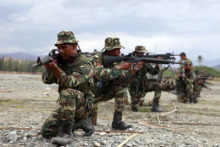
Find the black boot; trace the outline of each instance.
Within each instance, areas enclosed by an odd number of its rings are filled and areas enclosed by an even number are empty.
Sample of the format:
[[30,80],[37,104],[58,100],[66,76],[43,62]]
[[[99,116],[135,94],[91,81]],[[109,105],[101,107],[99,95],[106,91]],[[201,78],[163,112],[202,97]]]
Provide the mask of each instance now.
[[194,103],[198,103],[198,99],[197,95],[194,95],[193,97],[193,101]]
[[83,129],[85,132],[83,136],[90,136],[94,133],[94,129],[95,130],[93,125],[91,121],[91,117],[87,118],[84,118],[79,120],[74,123],[72,131],[74,132],[75,130],[79,129]]
[[116,112],[115,111],[113,120],[112,125],[112,129],[115,130],[122,130],[122,131],[132,127],[132,125],[126,125],[122,120],[122,113],[120,112]]
[[72,134],[72,127],[73,127],[72,123],[66,122],[67,121],[62,121],[61,123],[62,125],[59,133],[57,137],[53,137],[51,141],[53,145],[54,144],[61,146],[64,146],[71,143],[70,135]]
[[163,112],[163,111],[159,109],[159,100],[153,100],[153,104],[151,110],[153,112]]
[[134,106],[131,107],[132,111],[137,112],[138,110],[138,108]]

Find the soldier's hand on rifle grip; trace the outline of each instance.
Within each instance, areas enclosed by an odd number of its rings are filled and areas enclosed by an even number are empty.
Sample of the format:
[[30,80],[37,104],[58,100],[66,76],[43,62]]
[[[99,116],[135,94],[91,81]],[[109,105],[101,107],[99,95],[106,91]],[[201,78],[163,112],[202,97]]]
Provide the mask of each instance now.
[[52,61],[44,65],[47,70],[48,68],[48,70],[53,72],[55,70],[58,68],[57,63],[57,61],[51,58],[50,57],[50,61]]
[[135,63],[122,62],[124,63],[120,64],[120,69],[125,70],[129,70],[131,64],[132,65]]

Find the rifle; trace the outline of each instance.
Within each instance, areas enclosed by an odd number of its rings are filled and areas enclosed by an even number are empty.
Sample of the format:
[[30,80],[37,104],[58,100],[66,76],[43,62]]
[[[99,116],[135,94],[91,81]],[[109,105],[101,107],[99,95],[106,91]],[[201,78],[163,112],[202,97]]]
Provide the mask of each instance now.
[[[36,63],[31,66],[34,68],[39,67],[50,62],[51,62],[50,59],[51,58],[55,60],[57,60],[60,56],[59,55],[59,50],[57,49],[53,49],[49,52],[48,56],[47,56],[41,59],[38,55],[38,57]],[[46,70],[45,74],[45,78],[48,79],[50,71],[48,70]],[[57,51],[58,53],[56,53]]]
[[181,56],[178,54],[169,53],[163,54],[152,54],[147,53],[147,54],[143,56],[145,57],[150,57],[155,58],[162,57],[164,59],[170,59],[175,60],[176,59],[175,56]]
[[201,79],[203,78],[196,78],[196,80],[194,81],[198,82],[199,80],[199,85],[204,88],[209,89],[211,92],[211,88],[210,88],[205,84],[212,84],[210,83],[209,83],[204,80]]
[[120,62],[122,61],[132,63],[138,64],[136,63],[140,62],[156,63],[158,64],[182,64],[184,63],[176,62],[171,60],[165,59],[158,59],[151,57],[139,56],[141,57],[137,56],[134,56],[130,54],[126,56],[121,57],[123,56],[115,56],[103,55],[103,63],[104,67],[106,67],[110,65],[115,62]]
[[[162,57],[164,59],[169,60],[167,59],[175,60],[176,59],[175,56],[181,56],[178,54],[169,53],[163,54],[151,54],[147,53],[147,54],[142,56],[142,57],[146,57],[155,58]],[[130,53],[126,56],[134,56],[137,54],[135,53]]]
[[52,49],[49,53],[49,55],[41,59],[40,59],[39,55],[36,62],[36,63],[31,66],[35,68],[38,67],[39,67],[50,62],[51,62],[50,59],[50,58],[54,59],[54,60],[58,58],[59,54],[60,53],[56,53],[56,51],[59,52],[59,50],[57,49]]

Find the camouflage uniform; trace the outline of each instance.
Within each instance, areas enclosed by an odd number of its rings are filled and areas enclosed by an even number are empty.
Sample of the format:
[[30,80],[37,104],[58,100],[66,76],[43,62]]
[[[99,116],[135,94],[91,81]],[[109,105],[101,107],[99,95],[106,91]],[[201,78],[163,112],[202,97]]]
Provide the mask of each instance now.
[[[177,88],[178,101],[181,102],[186,103],[191,101],[193,94],[193,90],[194,88],[193,83],[194,85],[195,75],[194,76],[193,66],[190,71],[185,71],[184,67],[182,66],[181,66],[178,71],[177,74],[176,78]],[[189,60],[188,60],[184,62],[184,66],[185,65],[189,64],[192,65],[192,62]],[[186,75],[186,79],[181,77],[181,75],[182,75],[184,74]]]
[[[131,96],[131,106],[133,111],[138,111],[140,100],[141,97],[145,97],[146,93],[146,92],[155,91],[155,95],[154,96],[153,101],[158,101],[158,104],[161,96],[161,84],[157,82],[150,82],[147,77],[146,74],[147,73],[151,73],[149,74],[155,75],[159,73],[159,68],[153,68],[150,63],[147,63],[143,64],[142,68],[136,72],[132,82],[129,87],[129,92]],[[135,48],[135,52],[146,52],[145,47],[143,46],[136,46]]]
[[[95,95],[94,109],[93,120],[93,124],[97,124],[97,117],[98,103],[102,101],[107,101],[111,99],[115,98],[115,112],[113,120],[114,123],[115,118],[115,114],[121,114],[121,116],[124,109],[126,100],[126,87],[128,87],[129,82],[132,78],[132,76],[129,71],[123,70],[117,68],[120,63],[118,64],[113,64],[112,66],[104,67],[102,62],[103,60],[103,55],[106,53],[104,52],[96,54],[93,58],[93,63],[95,67],[95,76],[94,76],[96,88],[94,93]],[[120,43],[119,38],[112,38],[110,37],[105,39],[105,48],[103,48],[107,51],[112,50],[116,48],[120,48],[124,47],[120,45]],[[120,130],[126,130],[126,126],[125,128],[117,128]],[[113,129],[115,128],[113,122],[112,125]]]
[[162,84],[162,91],[168,91],[168,92],[176,89],[176,85],[175,81],[170,79],[171,80],[164,80]]
[[[55,77],[54,73],[50,73],[49,78],[45,80],[45,74],[42,75],[42,79],[45,84],[50,84],[55,83],[59,85],[59,97],[58,101],[60,105],[60,107],[54,110],[44,123],[42,127],[41,132],[42,136],[46,138],[57,136],[60,130],[61,126],[61,122],[66,122],[73,123],[78,120],[89,117],[92,113],[93,109],[93,105],[92,98],[94,98],[94,94],[92,92],[92,85],[94,85],[93,77],[94,73],[94,67],[89,59],[80,53],[79,53],[75,60],[71,63],[63,61],[62,64],[58,62],[58,66],[62,72],[62,73],[58,79]],[[55,45],[66,43],[76,43],[75,37],[73,33],[69,31],[63,31],[58,34],[58,40]]]
[[201,90],[201,86],[202,87],[198,82],[200,82],[200,78],[201,78],[199,74],[199,71],[195,71],[195,75],[194,88],[193,93],[194,91],[193,95],[194,101],[196,104],[198,102],[197,97],[198,97]]

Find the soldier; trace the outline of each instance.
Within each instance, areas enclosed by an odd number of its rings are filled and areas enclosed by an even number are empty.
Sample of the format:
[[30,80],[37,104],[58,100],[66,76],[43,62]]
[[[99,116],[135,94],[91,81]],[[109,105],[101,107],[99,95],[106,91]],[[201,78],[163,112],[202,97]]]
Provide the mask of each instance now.
[[[68,143],[68,139],[67,138],[71,135],[73,124],[81,124],[80,128],[83,128],[85,132],[84,136],[90,136],[94,132],[94,128],[91,123],[91,119],[87,118],[92,115],[93,105],[92,99],[94,96],[91,85],[95,85],[92,77],[94,76],[94,67],[91,61],[82,54],[81,53],[80,49],[77,49],[78,44],[73,33],[70,31],[63,31],[58,34],[58,40],[55,44],[59,51],[59,57],[57,61],[50,58],[51,62],[45,64],[45,68],[50,71],[48,79],[47,80],[43,72],[42,79],[45,84],[50,84],[55,83],[59,85],[59,97],[58,101],[60,106],[57,110],[56,108],[44,123],[41,129],[41,133],[43,137],[48,138],[52,137],[52,143],[59,145],[64,145]],[[59,141],[61,137],[62,142]]]
[[[132,82],[129,87],[129,92],[131,96],[131,107],[133,111],[138,111],[138,105],[139,107],[140,99],[141,97],[145,97],[146,92],[155,91],[155,96],[154,94],[153,102],[151,110],[153,112],[161,112],[163,111],[159,109],[159,100],[161,96],[161,84],[157,82],[149,82],[148,77],[147,79],[146,73],[151,73],[149,74],[155,75],[159,73],[159,65],[157,64],[155,64],[155,68],[154,69],[150,63],[143,63],[143,65],[141,69],[136,72]],[[134,54],[137,56],[143,56],[146,51],[145,47],[143,46],[136,46],[135,49]]]
[[183,63],[182,66],[181,64],[179,69],[178,67],[178,70],[175,76],[176,82],[176,88],[177,86],[176,91],[175,89],[177,96],[179,93],[179,87],[181,87],[181,81],[180,83],[177,79],[177,77],[180,73],[184,73],[184,69],[185,71],[184,67],[184,62],[186,62],[190,63],[190,69],[193,73],[194,68],[191,60],[188,58],[187,57],[185,52],[182,52],[180,55],[181,60],[179,61]]
[[189,60],[184,62],[184,66],[182,70],[177,72],[176,77],[176,81],[178,82],[177,87],[178,91],[177,95],[178,93],[178,101],[181,102],[185,103],[192,102],[193,102],[193,90],[194,86],[193,85],[195,78],[194,72],[191,67],[192,63]]
[[130,66],[131,64],[126,62],[113,64],[106,67],[103,66],[103,57],[104,55],[115,56],[120,56],[120,48],[124,48],[120,43],[119,38],[113,37],[109,37],[105,39],[105,47],[103,48],[104,52],[98,53],[98,54],[94,56],[93,62],[95,66],[96,70],[94,78],[97,86],[95,92],[94,112],[92,122],[93,120],[93,124],[97,124],[97,117],[98,103],[102,101],[107,101],[111,99],[115,98],[115,110],[112,125],[112,129],[117,130],[125,130],[133,126],[129,125],[126,125],[122,120],[122,115],[125,105],[126,99],[126,95],[127,93],[126,88],[132,79],[132,75],[134,74],[135,70],[131,69],[130,71]]
[[193,66],[192,61],[188,58],[187,57],[185,52],[182,52],[180,55],[181,60],[180,61],[180,62],[184,62],[183,63],[187,61],[191,64],[191,68],[193,68]]
[[201,83],[199,71],[197,70],[196,69],[195,74],[194,89],[193,97],[194,99],[194,103],[197,103],[198,101],[198,99],[197,99],[199,95],[201,88],[202,87],[200,81]]

